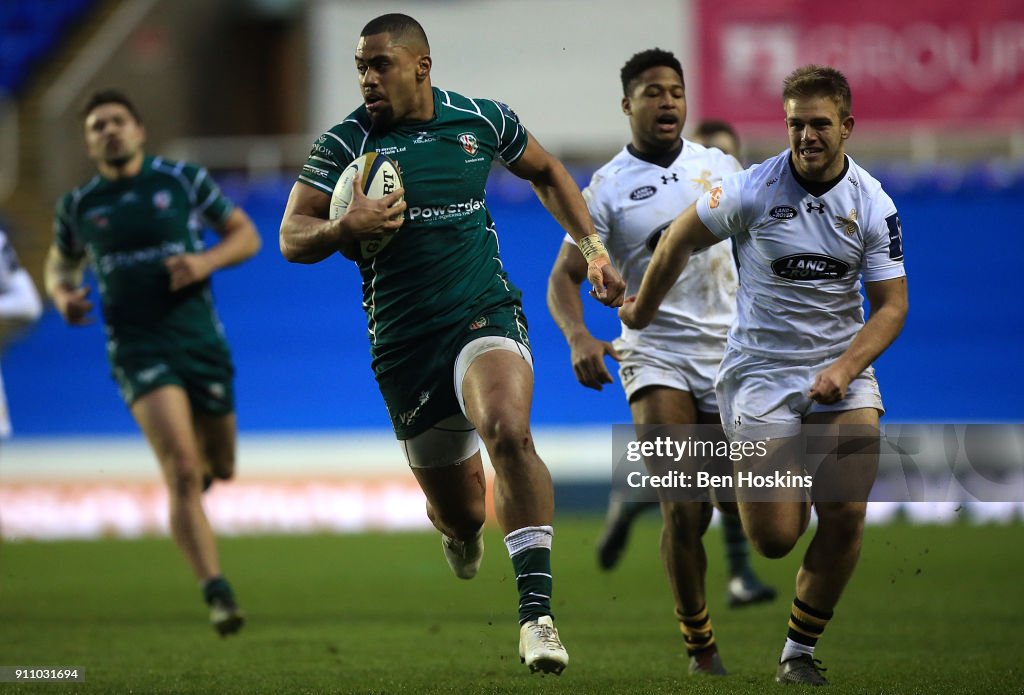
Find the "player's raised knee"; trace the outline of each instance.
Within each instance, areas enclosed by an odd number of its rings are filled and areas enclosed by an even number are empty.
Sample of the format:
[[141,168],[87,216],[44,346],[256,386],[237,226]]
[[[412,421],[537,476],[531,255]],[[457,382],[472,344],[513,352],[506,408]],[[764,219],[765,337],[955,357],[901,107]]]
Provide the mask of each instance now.
[[478,433],[486,444],[493,463],[495,458],[502,459],[508,457],[515,458],[533,451],[534,445],[528,422],[520,420],[514,417],[506,417],[499,413],[492,416],[487,416],[477,426]]
[[192,457],[183,456],[170,463],[170,472],[166,475],[169,495],[181,498],[193,496],[197,496],[202,493],[203,482],[200,468]]
[[750,542],[758,554],[770,559],[775,559],[784,557],[791,551],[798,541],[800,534],[795,532],[789,532],[779,529],[756,530],[747,528]]
[[703,500],[674,500],[661,503],[664,523],[675,531],[673,537],[682,542],[694,542],[698,543],[710,524],[713,512],[711,505]]
[[835,503],[823,504],[819,503],[816,507],[820,525],[827,527],[831,536],[839,543],[847,544],[856,542],[862,537],[865,518],[865,510],[863,504],[851,503]]

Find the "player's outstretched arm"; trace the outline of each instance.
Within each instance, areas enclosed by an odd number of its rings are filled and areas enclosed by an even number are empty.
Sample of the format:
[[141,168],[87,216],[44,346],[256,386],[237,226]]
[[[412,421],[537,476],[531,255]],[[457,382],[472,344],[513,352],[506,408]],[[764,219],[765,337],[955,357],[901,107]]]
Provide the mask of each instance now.
[[93,321],[88,315],[94,305],[88,298],[90,288],[82,285],[86,260],[84,256],[80,259],[66,257],[55,244],[50,248],[45,262],[44,277],[46,292],[52,299],[57,310],[69,325],[87,325]]
[[560,161],[545,150],[531,134],[523,155],[508,168],[519,177],[529,181],[538,197],[544,206],[577,243],[587,260],[588,266],[587,276],[594,288],[590,294],[606,305],[611,306],[621,306],[625,285],[602,246],[588,256],[593,243],[584,240],[595,240],[600,244],[587,208],[577,185]]
[[216,271],[241,263],[255,255],[262,245],[262,241],[250,217],[240,208],[235,207],[221,227],[215,231],[222,238],[217,244],[200,253],[181,254],[167,258],[164,262],[170,276],[170,290],[174,291],[205,280]]
[[290,262],[310,264],[318,262],[338,251],[350,259],[357,259],[356,248],[358,242],[382,238],[386,233],[397,231],[401,226],[407,205],[403,199],[404,189],[400,188],[377,200],[368,199],[362,191],[361,176],[357,174],[353,182],[352,198],[345,215],[334,220],[329,220],[330,196],[309,186],[298,183],[294,184],[287,203],[280,228],[279,239],[281,253]]
[[822,404],[836,403],[845,397],[848,384],[875,361],[890,344],[897,338],[903,327],[909,306],[906,277],[902,276],[884,281],[867,282],[864,286],[870,309],[870,318],[857,334],[847,350],[833,363],[817,375],[809,393],[810,398]]
[[651,262],[645,272],[637,295],[626,299],[619,313],[621,321],[630,328],[638,329],[646,327],[653,319],[661,303],[686,266],[694,250],[711,246],[721,240],[708,229],[697,215],[695,205],[689,205],[670,225],[659,241]]
[[549,311],[570,346],[572,367],[577,380],[586,387],[601,390],[604,383],[612,383],[612,377],[603,361],[606,354],[618,360],[618,355],[611,343],[599,340],[590,333],[584,321],[584,311],[579,289],[587,276],[588,265],[575,244],[566,242],[561,245],[561,249],[550,274],[548,283],[547,300]]

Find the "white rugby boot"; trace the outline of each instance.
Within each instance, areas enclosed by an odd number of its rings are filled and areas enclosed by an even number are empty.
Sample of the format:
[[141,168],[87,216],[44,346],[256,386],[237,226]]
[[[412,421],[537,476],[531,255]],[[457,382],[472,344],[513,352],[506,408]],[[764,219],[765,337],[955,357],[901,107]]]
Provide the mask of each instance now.
[[569,657],[559,638],[558,633],[550,616],[542,616],[536,620],[528,621],[521,625],[520,631],[519,652],[520,660],[528,666],[532,672],[550,673],[559,675],[568,664]]
[[481,564],[484,551],[483,530],[481,529],[474,540],[468,541],[461,541],[450,537],[442,533],[442,547],[446,559],[455,576],[461,579],[472,579],[477,573]]

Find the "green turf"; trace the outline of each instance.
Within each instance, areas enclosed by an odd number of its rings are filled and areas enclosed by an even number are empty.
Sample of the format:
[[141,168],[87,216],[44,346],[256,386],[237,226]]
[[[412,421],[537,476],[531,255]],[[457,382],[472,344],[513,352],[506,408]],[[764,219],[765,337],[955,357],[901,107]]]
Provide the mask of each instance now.
[[[784,635],[798,553],[779,561],[757,560],[759,573],[781,589],[778,603],[732,611],[724,607],[723,548],[717,531],[709,532],[709,604],[729,678],[689,678],[658,556],[656,520],[642,520],[621,566],[610,574],[597,571],[593,548],[601,527],[597,519],[562,519],[556,527],[554,607],[572,662],[562,677],[531,675],[518,663],[514,582],[498,531],[489,529],[484,567],[472,582],[451,577],[434,533],[223,539],[221,556],[251,621],[240,636],[221,640],[209,629],[199,592],[167,539],[82,543],[10,543],[0,547],[0,666],[77,666],[85,669],[87,682],[76,684],[0,684],[0,693],[550,693],[758,693],[783,691],[771,680]],[[1024,615],[1024,526],[915,527],[869,527],[861,565],[818,649],[832,680],[831,693],[1024,693],[1021,651]]]

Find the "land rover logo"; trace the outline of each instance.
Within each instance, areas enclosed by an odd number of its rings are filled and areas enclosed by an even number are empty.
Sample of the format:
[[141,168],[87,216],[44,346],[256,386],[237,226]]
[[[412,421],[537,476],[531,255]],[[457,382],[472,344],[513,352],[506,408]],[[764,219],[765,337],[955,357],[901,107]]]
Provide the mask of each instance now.
[[769,214],[773,219],[786,220],[792,219],[796,216],[797,212],[795,208],[788,206],[777,206],[772,208]]
[[801,281],[842,278],[849,272],[850,268],[848,264],[840,260],[828,256],[816,254],[796,254],[776,259],[771,266],[774,274],[785,279]]
[[631,200],[638,201],[646,199],[656,194],[657,190],[654,186],[643,186],[632,191],[629,196]]

